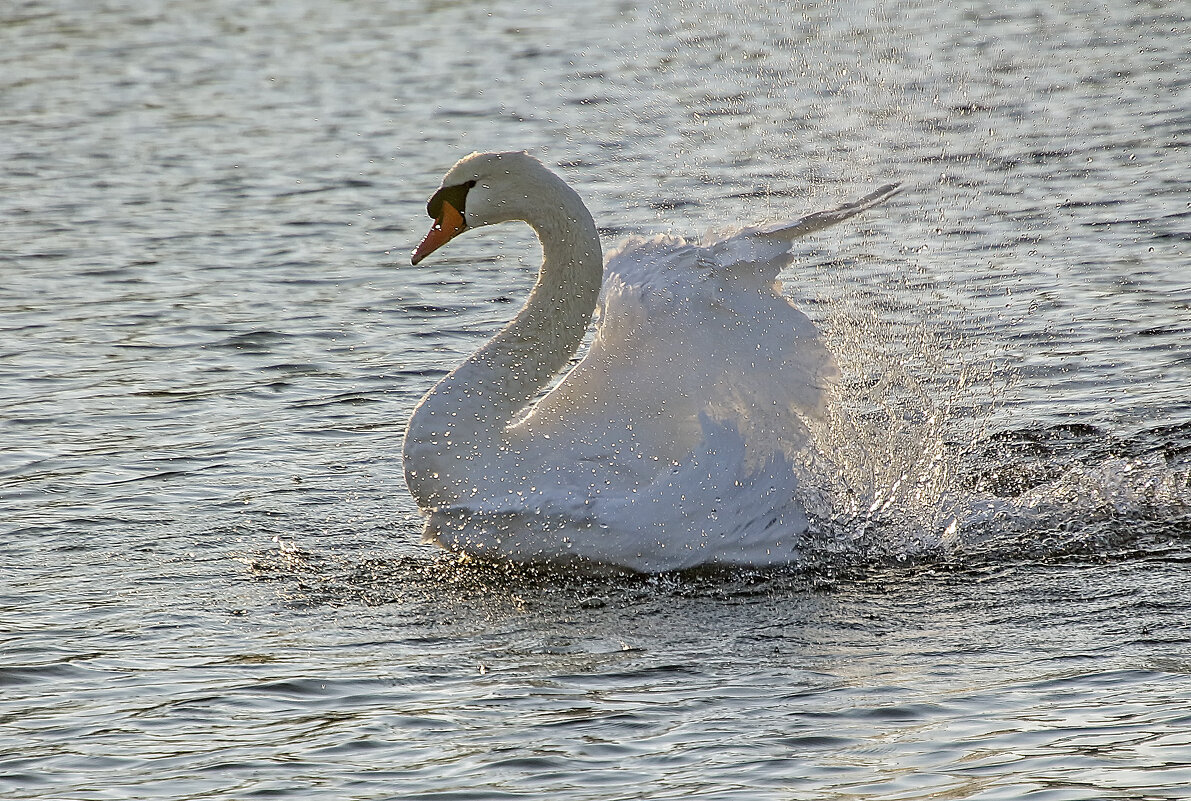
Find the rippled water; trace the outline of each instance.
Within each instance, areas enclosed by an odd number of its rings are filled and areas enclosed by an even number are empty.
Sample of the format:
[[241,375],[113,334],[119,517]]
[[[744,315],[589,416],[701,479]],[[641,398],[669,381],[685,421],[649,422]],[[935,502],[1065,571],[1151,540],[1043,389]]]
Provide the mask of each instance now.
[[[542,11],[514,3],[15,0],[0,10],[0,710],[0,794],[13,799],[302,798],[1191,799],[1191,258],[1191,29],[1184,4],[809,3],[558,3]],[[823,327],[844,369],[832,477],[820,498],[821,545],[810,565],[778,572],[570,576],[463,563],[418,545],[419,520],[403,486],[398,445],[410,408],[433,381],[511,316],[537,260],[529,233],[512,228],[465,237],[416,270],[406,257],[427,226],[423,204],[445,168],[470,149],[527,148],[558,167],[583,194],[609,242],[636,231],[690,233],[801,213],[900,179],[908,189],[876,214],[808,243],[785,278],[787,290]]]

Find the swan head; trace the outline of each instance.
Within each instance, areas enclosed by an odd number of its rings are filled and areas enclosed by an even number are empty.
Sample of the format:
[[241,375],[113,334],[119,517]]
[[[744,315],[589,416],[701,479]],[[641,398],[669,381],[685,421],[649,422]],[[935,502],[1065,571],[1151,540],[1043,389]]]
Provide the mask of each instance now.
[[446,173],[439,188],[428,201],[427,212],[434,222],[430,231],[412,255],[411,262],[416,265],[428,255],[468,229],[514,220],[532,222],[554,199],[543,198],[543,194],[557,189],[567,190],[566,185],[537,159],[524,152],[482,153],[477,152],[463,158]]

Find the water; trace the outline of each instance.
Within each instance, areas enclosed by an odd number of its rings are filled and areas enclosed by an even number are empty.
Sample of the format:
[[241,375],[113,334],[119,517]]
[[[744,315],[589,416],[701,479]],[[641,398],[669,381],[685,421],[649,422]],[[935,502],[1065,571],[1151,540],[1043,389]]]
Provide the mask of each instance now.
[[[1191,582],[1191,260],[1189,23],[1180,3],[1039,5],[823,3],[557,3],[542,13],[511,3],[17,1],[0,9],[0,404],[0,722],[0,787],[8,798],[775,798],[1171,799],[1191,797]],[[428,223],[422,207],[444,169],[467,150],[529,147],[580,188],[608,240],[643,231],[697,232],[821,208],[893,179],[908,185],[892,205],[809,243],[785,278],[788,292],[823,326],[844,367],[836,483],[822,499],[823,542],[812,564],[788,571],[647,577],[561,575],[462,563],[417,544],[418,518],[402,486],[399,444],[407,412],[431,383],[512,314],[536,261],[529,233],[511,228],[463,238],[416,270],[405,263]]]

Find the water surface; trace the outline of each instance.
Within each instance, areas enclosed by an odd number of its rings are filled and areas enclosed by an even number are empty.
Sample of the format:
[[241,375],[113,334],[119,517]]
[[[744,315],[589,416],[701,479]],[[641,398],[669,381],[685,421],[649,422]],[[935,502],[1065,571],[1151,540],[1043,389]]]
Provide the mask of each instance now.
[[[1191,631],[1191,263],[1190,30],[1180,3],[1033,5],[870,3],[556,3],[543,11],[512,3],[29,1],[0,10],[0,532],[0,786],[11,799],[330,798],[1164,799],[1191,798]],[[801,214],[900,180],[908,189],[880,211],[806,243],[784,277],[788,294],[822,326],[844,369],[836,471],[821,497],[821,544],[809,564],[785,571],[667,576],[565,575],[464,563],[418,545],[419,518],[404,490],[398,445],[409,410],[439,376],[494,332],[528,290],[537,256],[529,233],[514,227],[461,238],[415,271],[406,260],[428,223],[423,204],[447,166],[472,149],[527,148],[558,169],[585,197],[609,245],[629,233],[693,233]]]

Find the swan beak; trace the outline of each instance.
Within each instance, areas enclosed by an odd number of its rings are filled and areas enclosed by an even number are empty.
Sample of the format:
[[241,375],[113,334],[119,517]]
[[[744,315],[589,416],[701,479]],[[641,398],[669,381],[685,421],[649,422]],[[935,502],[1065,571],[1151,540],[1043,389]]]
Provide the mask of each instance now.
[[441,214],[419,246],[412,255],[411,262],[415,266],[428,255],[442,246],[466,229],[466,224],[462,215],[449,202],[443,201]]

